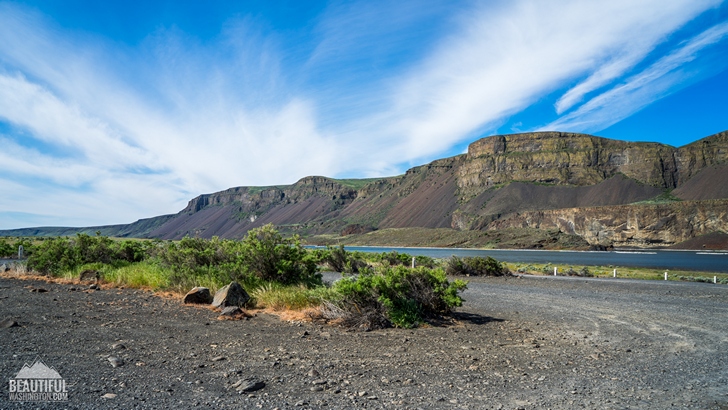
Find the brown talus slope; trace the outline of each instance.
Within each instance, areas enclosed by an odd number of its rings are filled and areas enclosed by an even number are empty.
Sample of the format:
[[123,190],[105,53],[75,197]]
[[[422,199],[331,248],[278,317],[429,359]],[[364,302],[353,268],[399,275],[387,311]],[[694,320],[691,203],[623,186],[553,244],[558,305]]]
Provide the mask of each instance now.
[[515,229],[539,229],[579,236],[591,245],[608,246],[670,246],[707,233],[728,231],[725,210],[728,206],[728,184],[723,176],[728,169],[728,132],[719,133],[679,148],[657,143],[627,142],[580,134],[556,132],[538,132],[487,137],[471,143],[467,153],[410,169],[403,175],[373,180],[338,180],[317,176],[304,178],[292,185],[267,187],[240,187],[195,198],[177,215],[167,216],[151,229],[140,232],[139,236],[177,239],[187,235],[205,237],[217,236],[234,238],[243,236],[249,229],[272,222],[285,232],[312,235],[353,233],[361,235],[374,230],[418,228],[485,231]]

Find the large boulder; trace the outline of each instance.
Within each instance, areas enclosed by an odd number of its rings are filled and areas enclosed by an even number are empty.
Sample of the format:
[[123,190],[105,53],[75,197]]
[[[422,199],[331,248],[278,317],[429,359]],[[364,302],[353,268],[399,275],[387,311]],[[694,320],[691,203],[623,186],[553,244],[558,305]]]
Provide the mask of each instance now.
[[225,307],[232,306],[243,307],[251,298],[238,282],[231,282],[230,284],[218,290],[215,295],[212,304],[215,307],[223,308]]
[[185,296],[182,303],[189,304],[209,304],[213,302],[213,298],[208,288],[202,287],[193,287]]

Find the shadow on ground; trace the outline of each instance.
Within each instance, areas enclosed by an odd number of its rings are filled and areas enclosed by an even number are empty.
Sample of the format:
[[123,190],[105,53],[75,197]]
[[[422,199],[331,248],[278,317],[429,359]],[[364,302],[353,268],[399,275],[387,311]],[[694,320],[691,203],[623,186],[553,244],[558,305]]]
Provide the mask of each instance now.
[[480,315],[475,313],[465,312],[455,312],[451,314],[452,318],[458,321],[462,322],[466,322],[471,324],[480,325],[486,324],[492,322],[503,322],[504,319],[495,318],[487,316]]

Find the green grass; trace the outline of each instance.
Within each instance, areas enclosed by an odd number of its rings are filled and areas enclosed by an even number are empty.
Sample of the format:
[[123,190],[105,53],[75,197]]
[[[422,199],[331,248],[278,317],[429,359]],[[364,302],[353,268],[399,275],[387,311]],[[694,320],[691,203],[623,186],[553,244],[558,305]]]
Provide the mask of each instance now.
[[112,283],[118,286],[122,285],[137,288],[168,289],[170,285],[170,272],[154,264],[142,262],[118,268],[102,273],[102,279],[106,282]]
[[256,186],[246,187],[247,189],[247,193],[250,194],[256,194],[266,190],[274,189],[278,189],[282,190],[291,187],[291,185],[275,185],[273,186]]
[[331,293],[330,289],[323,286],[309,289],[302,285],[286,286],[274,283],[268,283],[254,289],[250,294],[255,301],[255,305],[260,308],[267,308],[275,310],[301,310],[307,308],[319,306],[325,297]]
[[617,269],[617,278],[622,278],[648,280],[664,280],[664,273],[668,271],[668,280],[680,281],[713,282],[713,277],[717,276],[717,283],[728,284],[728,273],[701,272],[678,270],[653,269],[649,268],[639,268],[612,266],[564,265],[542,264],[504,263],[513,273],[522,273],[540,275],[553,275],[553,268],[557,266],[559,275],[563,275],[570,268],[577,272],[586,267],[594,277],[609,278],[613,278],[614,269]]
[[678,196],[673,195],[671,191],[666,191],[659,195],[650,199],[636,202],[632,203],[634,205],[649,205],[670,203],[683,201]]
[[355,189],[359,189],[368,184],[372,182],[381,180],[386,178],[370,178],[366,179],[333,179],[338,183],[344,186]]

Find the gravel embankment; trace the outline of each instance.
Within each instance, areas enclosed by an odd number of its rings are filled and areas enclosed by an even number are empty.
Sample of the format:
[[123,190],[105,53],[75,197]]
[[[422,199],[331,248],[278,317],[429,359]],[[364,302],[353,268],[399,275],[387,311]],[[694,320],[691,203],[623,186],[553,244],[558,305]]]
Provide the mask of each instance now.
[[[62,403],[35,403],[32,408],[407,408],[530,409],[555,408],[675,408],[728,409],[728,361],[724,357],[728,339],[728,286],[689,283],[531,278],[471,279],[465,305],[457,315],[459,325],[412,330],[392,329],[362,333],[311,323],[286,322],[266,313],[241,321],[217,320],[217,313],[205,308],[191,307],[138,290],[88,290],[76,286],[0,278],[0,318],[17,322],[19,326],[0,329],[0,372],[5,387],[0,395],[0,408],[28,408],[28,403],[8,403],[8,381],[26,364],[38,358],[56,369],[69,385],[69,401]],[[247,384],[244,379],[266,383],[261,390],[240,393]],[[123,364],[114,368],[108,357],[120,358]],[[40,287],[48,292],[31,292]]]

